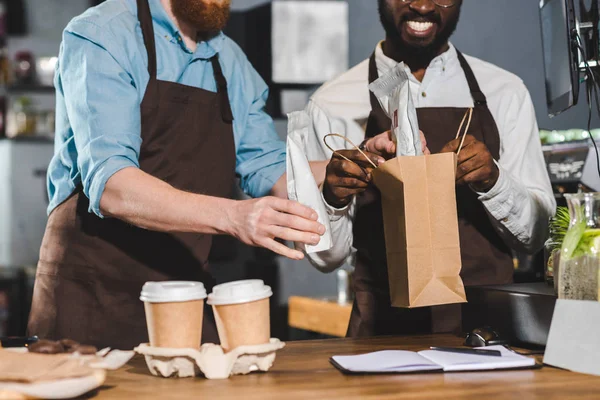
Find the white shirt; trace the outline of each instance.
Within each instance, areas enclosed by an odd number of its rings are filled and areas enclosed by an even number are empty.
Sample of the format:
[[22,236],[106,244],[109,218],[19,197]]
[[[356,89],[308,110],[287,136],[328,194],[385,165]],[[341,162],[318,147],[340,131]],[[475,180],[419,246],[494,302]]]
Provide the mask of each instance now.
[[[548,220],[554,214],[556,205],[542,152],[535,112],[528,90],[518,77],[496,66],[470,56],[465,56],[487,100],[487,104],[499,130],[500,139],[499,180],[488,193],[479,193],[479,199],[484,205],[495,228],[508,245],[515,250],[533,252],[541,248],[546,237]],[[368,72],[369,60],[367,59],[340,76],[326,83],[312,96],[306,109],[313,123],[313,134],[306,145],[309,161],[330,160],[332,153],[323,143],[324,136],[330,133],[337,133],[348,138],[358,146],[364,139],[367,120],[371,109],[368,86]],[[458,59],[456,49],[450,44],[450,49],[432,61],[426,71],[423,81],[419,82],[411,73],[410,88],[415,107],[457,107],[466,108],[474,106],[467,81]],[[352,229],[355,207],[354,201],[344,209],[336,209],[327,205],[334,246],[330,251],[307,255],[312,263],[321,270],[331,271],[346,262],[353,266]],[[375,51],[376,64],[380,76],[384,75],[398,63],[385,56],[379,43]],[[330,137],[327,141],[333,149],[351,149],[351,145],[338,138]]]

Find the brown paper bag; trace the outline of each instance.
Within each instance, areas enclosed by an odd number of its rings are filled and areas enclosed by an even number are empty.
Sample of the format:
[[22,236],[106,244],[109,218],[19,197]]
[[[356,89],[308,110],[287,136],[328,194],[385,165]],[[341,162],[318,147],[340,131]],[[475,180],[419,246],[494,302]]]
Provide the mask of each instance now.
[[[456,153],[447,153],[431,155],[396,157],[375,168],[372,173],[373,181],[381,193],[391,302],[393,307],[413,308],[466,302],[464,285],[460,276],[461,262],[455,183],[457,162],[457,154],[459,154],[472,119],[473,109],[468,109],[457,131],[456,138],[463,137]],[[330,135],[337,136],[348,139],[336,134]]]
[[466,298],[463,282],[460,277],[461,261],[455,187],[456,153],[445,153],[433,155],[400,157],[388,161],[372,172],[374,183],[381,192],[391,301],[391,306],[411,308],[465,302]]

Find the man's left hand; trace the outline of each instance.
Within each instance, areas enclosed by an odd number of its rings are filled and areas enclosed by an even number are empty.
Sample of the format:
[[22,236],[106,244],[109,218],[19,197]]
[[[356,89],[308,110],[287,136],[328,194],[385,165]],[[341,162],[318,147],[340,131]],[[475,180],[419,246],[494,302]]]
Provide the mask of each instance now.
[[[479,141],[471,135],[466,135],[463,146],[458,157],[456,179],[456,184],[468,184],[474,190],[478,192],[488,192],[496,183],[499,176],[499,170],[491,154],[485,144]],[[456,152],[461,142],[462,138],[458,138],[446,144],[440,152]]]

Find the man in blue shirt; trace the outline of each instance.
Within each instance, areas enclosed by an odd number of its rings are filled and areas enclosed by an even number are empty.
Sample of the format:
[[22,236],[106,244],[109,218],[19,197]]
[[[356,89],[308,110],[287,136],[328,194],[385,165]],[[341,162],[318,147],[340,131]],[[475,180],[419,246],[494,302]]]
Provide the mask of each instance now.
[[[66,337],[99,346],[127,349],[147,340],[143,305],[138,296],[145,281],[182,280],[203,281],[210,291],[213,282],[206,269],[212,235],[229,234],[248,244],[261,246],[293,259],[301,259],[303,254],[280,243],[276,239],[316,244],[324,230],[313,210],[294,202],[275,197],[238,201],[228,199],[236,174],[244,191],[252,197],[285,194],[285,147],[275,133],[271,118],[263,111],[268,89],[238,46],[221,32],[229,16],[229,0],[109,0],[72,20],[64,31],[56,74],[57,112],[55,155],[48,170],[49,219],[40,255],[29,326],[30,333],[53,339]],[[219,340],[208,308],[203,337],[212,342]]]

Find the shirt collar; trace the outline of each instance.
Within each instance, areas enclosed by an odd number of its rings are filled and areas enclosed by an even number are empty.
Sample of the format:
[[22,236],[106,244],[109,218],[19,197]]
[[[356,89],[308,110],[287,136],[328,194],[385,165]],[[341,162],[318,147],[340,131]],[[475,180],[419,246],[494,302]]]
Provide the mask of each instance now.
[[[157,25],[164,29],[170,37],[167,37],[170,41],[178,43],[184,51],[191,53],[187,48],[181,37],[179,30],[167,13],[159,0],[148,0],[153,21]],[[212,57],[222,50],[225,36],[221,31],[218,34],[207,41],[199,42],[196,49],[193,53],[194,58],[207,59]]]
[[[449,49],[433,59],[427,69],[427,73],[431,70],[440,70],[444,71],[449,67],[458,63],[458,58],[456,49],[451,42],[449,45]],[[384,54],[382,47],[383,41],[382,41],[377,44],[375,51],[375,58],[377,67],[380,74],[384,74],[388,72],[398,64],[397,62]]]

